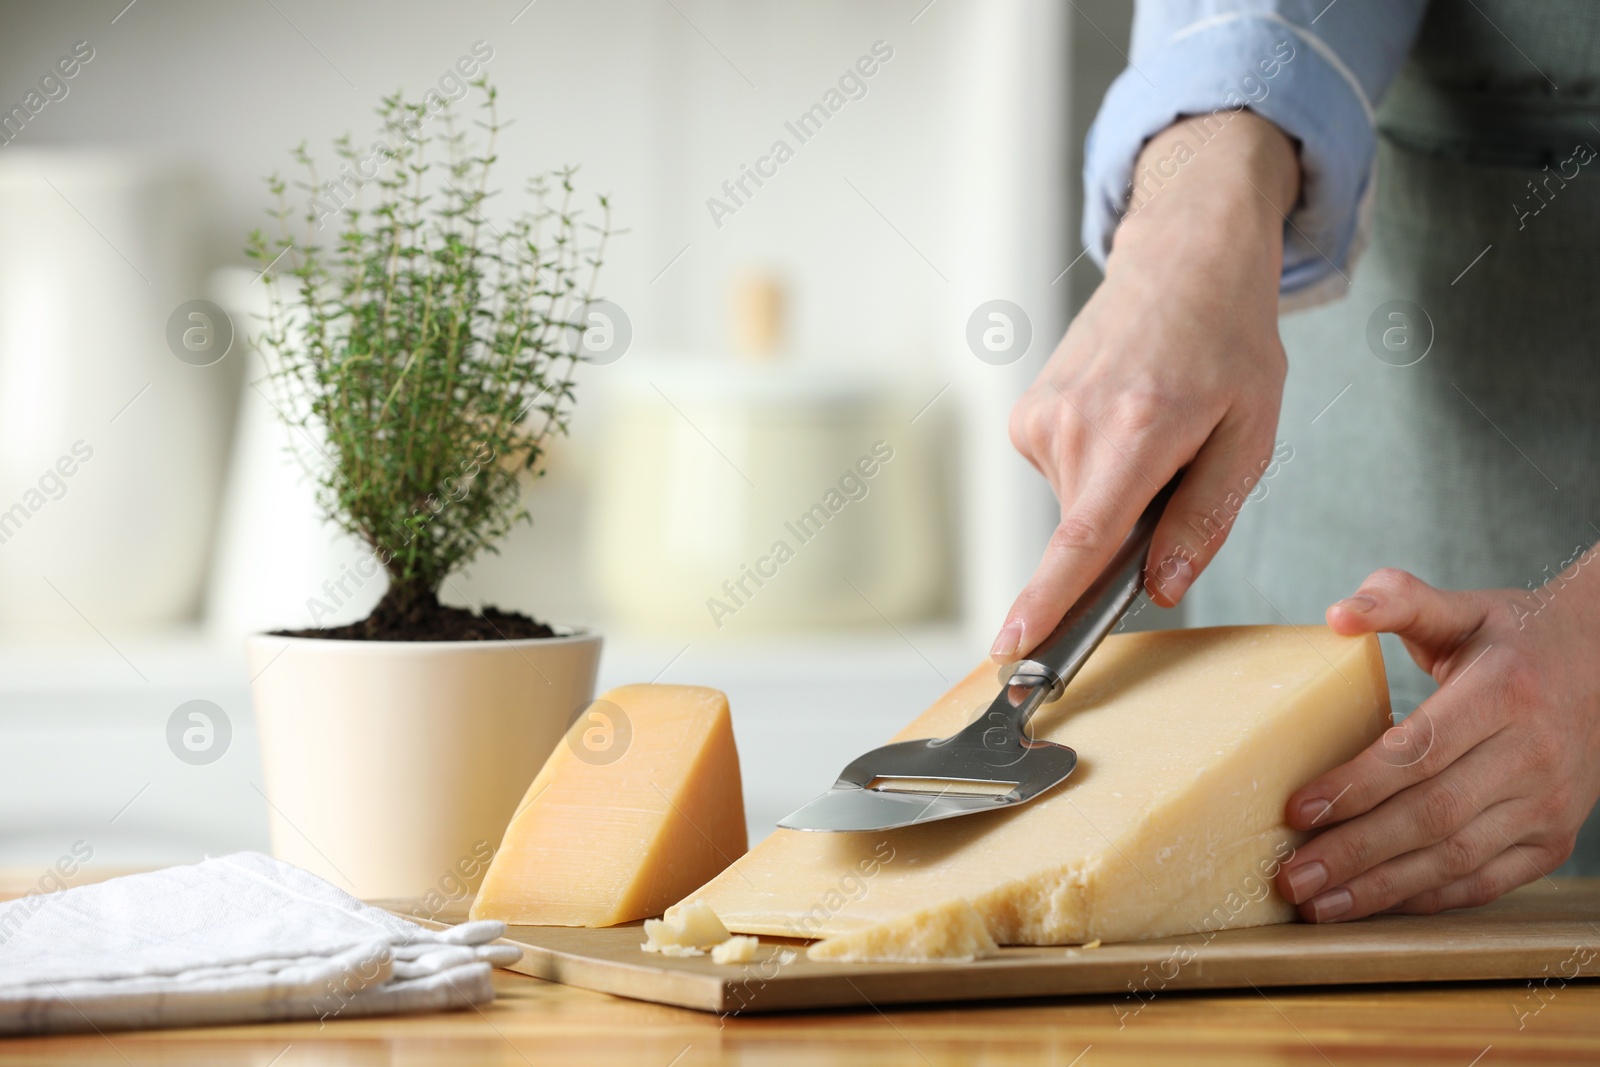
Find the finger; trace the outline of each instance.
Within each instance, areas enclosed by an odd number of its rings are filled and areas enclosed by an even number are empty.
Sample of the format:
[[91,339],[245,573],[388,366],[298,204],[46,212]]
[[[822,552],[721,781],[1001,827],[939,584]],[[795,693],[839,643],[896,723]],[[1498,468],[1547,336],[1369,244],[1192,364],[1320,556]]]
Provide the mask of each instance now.
[[[1022,658],[1047,636],[1078,597],[1100,573],[1137,518],[1163,483],[1150,484],[1129,462],[1113,456],[1106,462],[1097,461],[1097,473],[1079,496],[1064,507],[1063,519],[1052,535],[1038,568],[1011,608],[990,653],[1001,664]],[[1175,466],[1159,468],[1167,479],[1177,470]]]
[[1491,902],[1510,890],[1548,875],[1565,861],[1567,855],[1555,845],[1527,842],[1506,846],[1502,840],[1503,851],[1470,873],[1447,884],[1413,895],[1387,910],[1399,914],[1431,914],[1450,909],[1476,907]]
[[1508,847],[1507,829],[1517,825],[1518,800],[1495,805],[1437,843],[1400,855],[1310,898],[1297,909],[1307,922],[1349,921],[1382,911],[1413,898],[1469,877]]
[[1480,747],[1459,760],[1446,773],[1406,789],[1364,815],[1323,831],[1297,851],[1278,876],[1279,891],[1292,903],[1301,904],[1325,890],[1343,884],[1389,860],[1448,839],[1490,807],[1510,796],[1510,787],[1500,760]]
[[1471,689],[1458,690],[1447,686],[1432,696],[1403,721],[1388,730],[1354,758],[1312,781],[1290,797],[1285,814],[1290,825],[1300,830],[1323,830],[1364,814],[1401,791],[1434,777],[1497,730],[1492,702],[1475,698]]
[[1430,673],[1462,645],[1484,623],[1488,609],[1487,602],[1476,594],[1438,590],[1403,570],[1388,568],[1370,574],[1355,594],[1328,607],[1325,618],[1330,628],[1347,636],[1380,632],[1394,633],[1401,636],[1416,663]]
[[1069,431],[1054,418],[1053,408],[1041,402],[1039,386],[1036,382],[1013,407],[1008,423],[1008,433],[1013,447],[1044,477],[1059,501],[1062,491],[1058,473],[1062,465],[1056,458],[1060,452],[1057,442],[1058,434]]
[[1269,464],[1272,450],[1271,427],[1248,426],[1241,420],[1223,420],[1193,458],[1156,528],[1150,551],[1146,583],[1153,600],[1162,607],[1174,607],[1220,549],[1248,496]]
[[1013,409],[1007,426],[1012,445],[1048,480],[1057,499],[1065,510],[1080,492],[1086,477],[1096,470],[1091,449],[1105,444],[1106,440],[1078,402],[1071,401],[1065,389],[1048,372],[1032,385]]

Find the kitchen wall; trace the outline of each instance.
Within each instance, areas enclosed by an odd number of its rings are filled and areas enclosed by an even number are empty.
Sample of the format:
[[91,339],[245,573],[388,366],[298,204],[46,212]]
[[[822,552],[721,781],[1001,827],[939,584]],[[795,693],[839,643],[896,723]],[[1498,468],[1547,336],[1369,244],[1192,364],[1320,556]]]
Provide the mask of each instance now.
[[[728,349],[731,281],[752,269],[780,278],[788,295],[787,349],[795,359],[825,366],[870,365],[918,407],[961,371],[969,375],[929,412],[980,462],[944,472],[950,480],[1014,479],[1032,504],[1019,519],[1034,544],[1049,503],[1003,441],[1003,411],[1060,331],[1066,308],[1093,283],[1087,259],[1058,281],[1054,276],[1074,254],[1078,131],[1116,65],[1127,18],[1124,2],[1078,4],[1067,21],[1048,4],[670,4],[666,2],[324,5],[284,3],[5,4],[0,49],[0,101],[19,100],[60,55],[86,40],[94,57],[4,151],[93,146],[189,161],[210,202],[198,221],[206,266],[240,263],[244,231],[263,222],[263,175],[288,167],[288,148],[303,141],[323,150],[337,134],[371,132],[375,97],[398,88],[419,95],[480,41],[512,126],[500,143],[507,189],[549,167],[579,161],[586,186],[612,194],[620,229],[606,271],[605,292],[629,313],[637,351],[721,356]],[[562,462],[553,467],[548,535],[525,529],[470,593],[510,587],[515,605],[586,622],[606,613],[586,569],[567,566],[579,500],[561,488]],[[764,152],[873,45],[891,55],[835,119],[735,213],[715,219],[706,203]],[[944,566],[970,579],[936,600],[935,615],[996,616],[1028,553],[988,539],[1007,535],[971,525],[971,497],[950,493],[942,506],[969,517]],[[1023,290],[1037,333],[1029,354],[1014,368],[976,368],[961,338],[973,303]],[[604,417],[606,380],[595,374],[562,460],[581,483]],[[159,420],[163,397],[144,398]]]
[[[609,681],[655,671],[678,648],[672,625],[647,624],[650,574],[608,591],[629,536],[652,537],[662,515],[599,507],[620,469],[618,427],[632,425],[628,381],[669,382],[698,362],[776,381],[845,383],[873,398],[871,418],[812,433],[843,455],[884,434],[902,449],[883,477],[903,480],[860,504],[835,565],[817,553],[794,588],[876,572],[885,546],[915,543],[915,570],[860,619],[784,637],[755,611],[702,638],[674,668],[715,684],[721,671],[764,713],[744,728],[764,765],[783,766],[787,716],[826,705],[854,743],[903,719],[977,656],[1049,534],[1053,507],[1046,485],[1009,449],[1004,415],[1097,279],[1076,238],[1081,135],[1126,46],[1128,0],[741,3],[724,0],[545,0],[455,4],[114,0],[106,3],[0,3],[0,109],[22,102],[75,46],[90,56],[0,150],[0,302],[0,407],[42,428],[1,438],[0,501],[9,504],[81,436],[99,448],[76,482],[0,548],[0,759],[0,862],[50,853],[59,837],[93,822],[129,862],[260,843],[259,798],[247,788],[254,758],[235,638],[250,627],[305,623],[305,605],[353,553],[318,522],[259,380],[264,368],[246,342],[261,289],[241,252],[247,230],[266,223],[264,175],[289,168],[294,144],[324,153],[336,135],[371,136],[377,97],[449,84],[451,65],[477,51],[512,123],[499,144],[504,189],[562,163],[581,163],[580,185],[611,195],[617,229],[601,287],[631,320],[632,346],[617,364],[584,368],[573,429],[527,497],[534,518],[447,594],[603,627],[615,638]],[[237,776],[161,765],[165,750],[147,737],[184,693],[230,702],[242,727]],[[185,367],[169,355],[162,331],[179,303],[204,296],[233,309],[241,343],[214,367]],[[740,278],[773,281],[786,308],[772,363],[736,363],[732,333]],[[1023,307],[1034,337],[1024,357],[1000,367],[976,358],[966,339],[973,309],[998,297]],[[801,508],[825,486],[821,462],[779,466],[752,497],[774,515]],[[876,59],[836,113],[802,143],[788,128],[865,56]],[[815,744],[817,765],[791,765],[753,805],[753,829],[819,774],[835,748]],[[793,142],[794,156],[736,202],[727,191],[779,138]],[[677,428],[686,445],[742,454],[710,423]],[[27,285],[51,277],[64,305],[43,316]],[[821,686],[777,699],[788,670]],[[380,592],[373,584],[339,607],[355,616]],[[70,324],[57,334],[12,330],[6,322]],[[679,471],[686,477],[720,462],[704,451]],[[782,666],[807,654],[832,667]]]

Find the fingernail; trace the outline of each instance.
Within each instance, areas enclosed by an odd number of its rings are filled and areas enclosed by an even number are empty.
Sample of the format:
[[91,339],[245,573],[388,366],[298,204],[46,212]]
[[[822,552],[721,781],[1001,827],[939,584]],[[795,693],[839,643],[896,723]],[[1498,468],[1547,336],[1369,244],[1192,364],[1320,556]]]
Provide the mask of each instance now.
[[1297,823],[1303,828],[1307,828],[1322,820],[1333,806],[1327,801],[1319,799],[1314,799],[1301,802],[1296,809],[1297,817]]
[[1325,886],[1328,876],[1327,868],[1319,861],[1313,861],[1297,867],[1289,873],[1288,880],[1293,903],[1298,904],[1306,900]]
[[991,649],[991,656],[996,659],[1011,657],[1016,653],[1021,643],[1023,632],[1023,623],[1019,620],[1011,620],[1005,624],[996,639]]
[[1179,550],[1167,556],[1158,567],[1156,573],[1158,580],[1157,584],[1160,592],[1174,602],[1184,594],[1194,579],[1194,571],[1192,563],[1187,552]]
[[1376,606],[1376,602],[1372,597],[1362,594],[1358,594],[1340,601],[1336,606],[1355,613],[1365,613],[1370,611]]
[[1323,894],[1310,901],[1314,922],[1323,922],[1337,919],[1348,913],[1353,905],[1353,897],[1349,890],[1341,887]]

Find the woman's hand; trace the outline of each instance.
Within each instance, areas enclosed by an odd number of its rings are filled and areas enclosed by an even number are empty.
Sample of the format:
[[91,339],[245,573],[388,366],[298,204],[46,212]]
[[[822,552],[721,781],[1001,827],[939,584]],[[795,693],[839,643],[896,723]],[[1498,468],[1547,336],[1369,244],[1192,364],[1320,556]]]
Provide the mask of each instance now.
[[1277,886],[1309,922],[1354,919],[1381,911],[1421,913],[1481,905],[1558,867],[1571,852],[1576,833],[1600,793],[1600,577],[1587,555],[1540,591],[1500,590],[1451,592],[1434,589],[1402,570],[1381,570],[1367,579],[1357,593],[1327,609],[1327,623],[1343,635],[1397,632],[1417,663],[1441,685],[1414,713],[1351,761],[1327,773],[1289,798],[1288,819],[1295,828],[1319,831],[1278,874]]
[[1100,572],[1149,501],[1179,468],[1189,467],[1156,532],[1147,571],[1151,595],[1165,607],[1176,603],[1218,549],[1271,454],[1287,363],[1276,328],[1284,217],[1298,196],[1299,168],[1292,144],[1275,126],[1247,111],[1207,117],[1209,131],[1196,120],[1182,121],[1151,140],[1140,157],[1131,209],[1119,225],[1103,281],[1011,416],[1009,433],[1016,448],[1049,480],[1061,505],[1061,520],[1035,573],[1009,612],[990,653],[1001,663],[1021,658],[1042,640]]

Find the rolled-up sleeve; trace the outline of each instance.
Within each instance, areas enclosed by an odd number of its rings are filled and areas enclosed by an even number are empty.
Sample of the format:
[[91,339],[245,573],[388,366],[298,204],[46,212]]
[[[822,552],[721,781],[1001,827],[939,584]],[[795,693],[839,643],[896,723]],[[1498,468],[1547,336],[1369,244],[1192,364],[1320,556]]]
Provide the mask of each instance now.
[[1115,228],[1129,208],[1135,159],[1148,139],[1184,116],[1249,109],[1272,122],[1299,143],[1302,193],[1286,222],[1282,291],[1286,304],[1316,302],[1343,292],[1344,273],[1364,241],[1375,177],[1376,141],[1373,107],[1406,58],[1427,0],[1288,0],[1232,3],[1201,0],[1145,0],[1137,4],[1129,67],[1114,81],[1089,132],[1085,156],[1083,238],[1091,256],[1104,267]]

